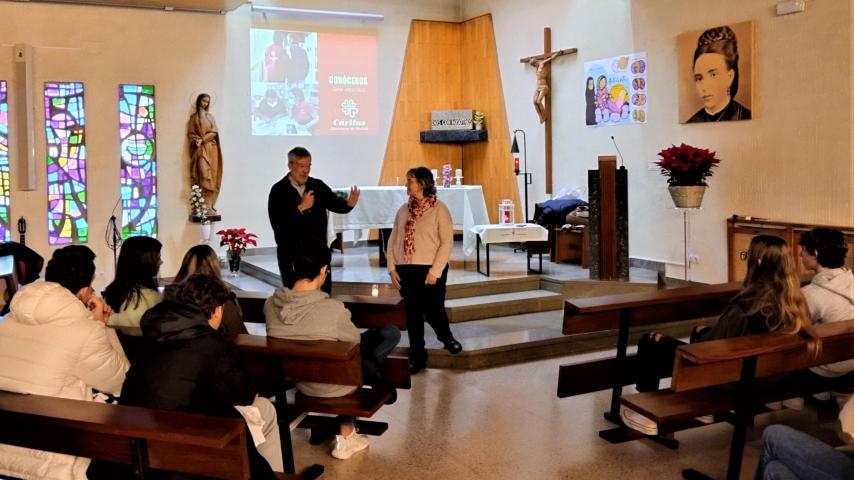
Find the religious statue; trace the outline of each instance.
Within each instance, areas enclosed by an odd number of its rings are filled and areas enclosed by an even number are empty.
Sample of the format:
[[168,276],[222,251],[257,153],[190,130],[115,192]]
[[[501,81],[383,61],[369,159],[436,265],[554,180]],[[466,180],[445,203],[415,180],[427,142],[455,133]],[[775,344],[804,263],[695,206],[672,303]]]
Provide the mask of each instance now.
[[544,57],[534,57],[527,59],[525,63],[528,63],[536,69],[537,80],[535,94],[534,92],[533,102],[541,123],[545,123],[547,115],[545,105],[546,98],[549,93],[549,86],[548,77],[545,66],[555,58],[563,53],[561,50]]
[[196,98],[195,109],[188,123],[188,135],[190,142],[191,169],[190,174],[192,184],[197,185],[202,189],[202,193],[209,210],[209,216],[218,214],[214,207],[219,194],[222,181],[222,166],[223,162],[218,131],[214,116],[209,113],[210,98],[208,94],[202,93]]

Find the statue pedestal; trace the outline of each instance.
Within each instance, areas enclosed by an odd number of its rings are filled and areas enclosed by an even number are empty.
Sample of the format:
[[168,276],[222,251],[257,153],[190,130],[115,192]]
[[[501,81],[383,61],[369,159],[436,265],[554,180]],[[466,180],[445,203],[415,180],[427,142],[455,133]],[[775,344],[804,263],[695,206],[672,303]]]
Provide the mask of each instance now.
[[[208,215],[207,218],[208,222],[212,223],[221,221],[221,217],[220,213],[215,215]],[[188,220],[193,223],[201,223],[201,219],[200,217],[191,215]]]

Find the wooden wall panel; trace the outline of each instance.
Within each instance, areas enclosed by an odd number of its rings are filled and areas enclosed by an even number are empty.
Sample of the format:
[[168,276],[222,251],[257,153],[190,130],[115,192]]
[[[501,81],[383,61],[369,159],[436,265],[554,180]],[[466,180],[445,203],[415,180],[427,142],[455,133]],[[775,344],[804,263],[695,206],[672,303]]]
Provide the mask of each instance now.
[[[483,185],[487,208],[492,222],[497,222],[497,204],[501,199],[511,198],[517,206],[516,218],[522,218],[516,178],[512,172],[512,159],[509,152],[510,142],[491,16],[486,15],[460,23],[414,20],[411,26],[398,93],[382,170],[379,185],[394,185],[398,176],[402,183],[405,171],[411,167],[421,165],[439,170],[447,163],[463,169],[464,183]],[[431,110],[470,108],[485,112],[489,141],[460,144],[420,143],[420,131],[429,129]]]
[[416,165],[441,170],[443,164],[450,163],[457,169],[461,164],[462,150],[457,144],[420,143],[420,131],[430,129],[430,114],[431,110],[460,108],[460,43],[459,25],[455,23],[414,20],[411,26],[395,108],[379,185],[394,185],[398,176],[403,184],[405,172]]
[[484,15],[462,23],[461,43],[462,77],[462,103],[485,113],[485,126],[489,135],[488,141],[463,144],[464,182],[484,185],[484,193],[491,221],[498,222],[497,204],[503,199],[512,199],[516,207],[516,218],[520,223],[524,216],[524,207],[520,200],[517,178],[513,172],[512,159],[510,152],[511,138],[506,113],[491,15]]

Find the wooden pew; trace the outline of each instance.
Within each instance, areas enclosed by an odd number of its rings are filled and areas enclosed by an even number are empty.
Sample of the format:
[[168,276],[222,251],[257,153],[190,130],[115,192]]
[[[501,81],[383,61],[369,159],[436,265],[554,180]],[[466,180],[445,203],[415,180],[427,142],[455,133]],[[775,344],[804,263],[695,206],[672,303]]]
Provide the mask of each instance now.
[[[563,328],[563,335],[584,334],[618,329],[618,337],[616,357],[577,364],[562,365],[559,369],[557,396],[562,398],[611,388],[612,393],[609,411],[604,414],[608,420],[621,425],[619,414],[619,398],[622,392],[622,386],[635,383],[635,364],[633,355],[627,355],[630,328],[644,327],[665,323],[698,319],[706,317],[717,317],[726,305],[742,288],[742,282],[731,282],[720,284],[704,285],[673,289],[595,297],[565,301]],[[802,284],[808,283],[812,276],[805,275],[801,277]],[[672,447],[679,444],[671,441]]]
[[742,289],[740,282],[700,286],[569,300],[565,301],[563,328],[563,335],[583,334],[618,329],[617,357],[579,364],[560,365],[557,396],[561,398],[612,388],[611,408],[604,416],[614,423],[621,424],[618,401],[623,386],[634,383],[634,356],[627,355],[630,328],[719,315],[729,300]]
[[[814,356],[808,351],[807,340],[799,336],[781,333],[773,333],[698,343],[679,347],[673,366],[671,389],[627,395],[620,398],[620,403],[659,423],[659,432],[674,431],[702,425],[692,420],[698,416],[713,414],[725,414],[734,425],[727,475],[730,480],[739,478],[747,429],[752,423],[752,418],[764,403],[835,389],[851,388],[842,378],[810,378],[799,382],[787,378],[785,382],[756,382],[762,378],[854,358],[854,320],[818,325],[814,328],[823,343],[818,355]],[[710,478],[690,468],[682,473],[684,477],[689,479]],[[722,389],[718,387],[735,383],[735,388]]]
[[[384,326],[389,324],[394,325],[401,330],[406,330],[406,319],[402,298],[398,296],[341,295],[335,295],[332,297],[342,301],[351,313],[353,323],[359,328],[375,328]],[[258,292],[237,291],[237,298],[243,313],[244,322],[253,323],[265,323],[265,318],[263,312],[263,306],[269,294]]]
[[[132,465],[135,471],[134,478],[144,478],[153,469],[170,471],[223,479],[249,479],[249,469],[245,422],[241,419],[227,418],[126,406],[112,405],[36,395],[29,395],[0,391],[0,443]],[[280,475],[280,478],[302,478],[295,475]]]
[[[307,414],[312,413],[343,415],[361,418],[371,418],[391,397],[391,392],[383,389],[363,387],[360,349],[357,343],[330,341],[301,341],[249,335],[244,334],[233,337],[246,366],[255,377],[261,379],[282,379],[289,383],[278,383],[279,387],[275,392],[286,472],[293,472],[293,453],[290,435],[290,425],[302,416],[297,427],[310,429],[312,433],[312,443],[317,444],[339,429],[336,417],[320,417]],[[356,391],[343,397],[327,398],[309,397],[297,392],[294,403],[288,403],[286,392],[293,382],[299,381],[327,383],[359,387]],[[411,388],[407,359],[400,357],[388,357],[383,366],[383,375],[397,388]],[[388,424],[384,422],[357,420],[356,425],[363,434],[380,435],[387,430]]]

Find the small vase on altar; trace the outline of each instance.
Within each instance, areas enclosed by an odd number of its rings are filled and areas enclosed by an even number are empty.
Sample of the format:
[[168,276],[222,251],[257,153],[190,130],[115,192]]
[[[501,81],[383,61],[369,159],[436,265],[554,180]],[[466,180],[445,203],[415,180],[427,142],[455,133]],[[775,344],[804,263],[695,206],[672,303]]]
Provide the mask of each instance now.
[[227,257],[229,266],[229,270],[232,277],[238,277],[240,268],[241,259],[241,255],[236,253],[232,250],[229,249],[227,252]]

